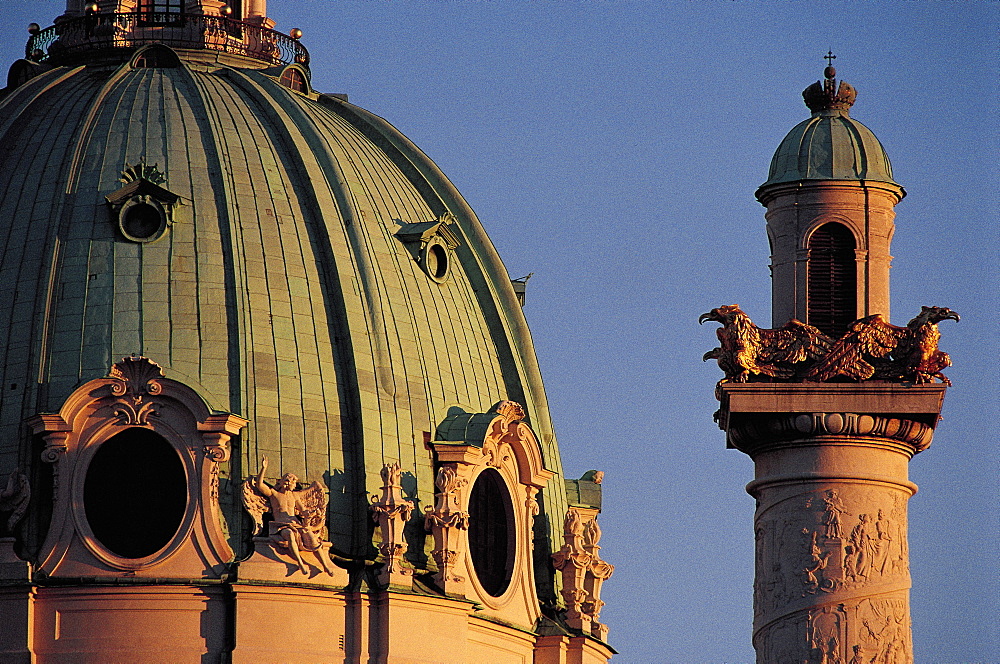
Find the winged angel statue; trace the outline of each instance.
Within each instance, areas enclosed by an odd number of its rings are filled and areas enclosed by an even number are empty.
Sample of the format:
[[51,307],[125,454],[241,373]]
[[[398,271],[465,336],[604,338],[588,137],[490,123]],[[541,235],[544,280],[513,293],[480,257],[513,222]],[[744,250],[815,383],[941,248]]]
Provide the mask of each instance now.
[[296,562],[301,572],[307,575],[308,569],[302,557],[302,552],[314,553],[325,572],[332,574],[332,564],[328,556],[327,545],[322,535],[326,520],[326,493],[322,485],[316,480],[305,489],[297,491],[298,477],[291,473],[283,474],[272,487],[264,482],[268,461],[265,455],[261,461],[260,472],[254,477],[248,478],[243,484],[242,498],[244,507],[250,514],[255,524],[255,533],[262,533],[264,513],[270,513],[272,517],[268,525],[267,535],[276,549],[288,551]]

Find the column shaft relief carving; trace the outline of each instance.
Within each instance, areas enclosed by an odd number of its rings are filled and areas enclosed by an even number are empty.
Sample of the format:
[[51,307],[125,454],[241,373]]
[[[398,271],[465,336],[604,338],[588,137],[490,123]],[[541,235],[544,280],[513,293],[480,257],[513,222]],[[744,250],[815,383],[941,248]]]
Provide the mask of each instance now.
[[566,604],[566,622],[570,627],[592,635],[603,641],[607,640],[608,627],[599,622],[600,611],[604,604],[600,598],[601,586],[613,573],[615,567],[599,557],[601,531],[596,521],[596,510],[583,508],[569,507],[564,522],[564,545],[553,557],[554,567],[561,572],[563,584],[561,593]]
[[798,661],[848,664],[858,655],[865,664],[902,664],[912,662],[908,606],[909,579],[905,492],[872,485],[851,484],[833,488],[819,488],[803,493],[788,494],[788,488],[762,492],[756,521],[755,630],[754,642],[760,662]]
[[414,503],[404,498],[401,486],[401,471],[398,463],[384,464],[380,473],[383,481],[382,493],[381,497],[373,497],[371,507],[373,520],[378,524],[381,536],[381,542],[378,549],[382,557],[383,566],[379,572],[379,581],[384,584],[393,585],[410,586],[412,582],[412,569],[403,566],[405,543],[403,534],[405,523],[410,517],[414,508]]
[[425,527],[433,534],[435,546],[431,553],[439,569],[434,580],[446,594],[465,595],[466,579],[455,571],[465,547],[465,536],[464,531],[468,531],[469,513],[460,508],[469,501],[463,494],[468,490],[469,480],[464,475],[471,470],[468,466],[456,463],[448,463],[440,467],[434,483],[438,489],[435,506],[425,511]]

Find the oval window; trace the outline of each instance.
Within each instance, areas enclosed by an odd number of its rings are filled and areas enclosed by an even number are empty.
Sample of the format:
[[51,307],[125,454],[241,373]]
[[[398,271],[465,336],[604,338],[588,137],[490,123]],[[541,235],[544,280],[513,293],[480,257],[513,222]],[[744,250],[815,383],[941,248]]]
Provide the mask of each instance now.
[[121,220],[121,229],[127,238],[138,241],[147,241],[152,239],[160,233],[164,220],[162,215],[156,207],[148,203],[137,203],[124,209]]
[[447,279],[450,268],[450,258],[448,249],[439,241],[435,240],[430,242],[423,248],[422,261],[425,272],[434,280],[440,283]]
[[493,469],[487,469],[479,475],[472,489],[469,507],[469,539],[470,553],[475,573],[484,590],[493,597],[500,597],[509,587],[513,572],[515,535],[512,502],[506,484],[499,473]]
[[174,537],[182,522],[187,505],[186,477],[180,456],[164,438],[147,429],[129,428],[101,444],[88,466],[84,484],[84,504],[86,517],[95,538],[109,551],[123,558],[134,559],[151,556],[167,545]]

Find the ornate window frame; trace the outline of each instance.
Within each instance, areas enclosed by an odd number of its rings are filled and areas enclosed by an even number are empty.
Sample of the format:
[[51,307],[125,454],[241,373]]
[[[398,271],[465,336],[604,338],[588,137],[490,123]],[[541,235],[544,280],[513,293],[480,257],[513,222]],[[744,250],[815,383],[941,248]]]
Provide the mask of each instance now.
[[403,223],[394,235],[408,248],[420,267],[432,281],[443,284],[449,280],[455,251],[461,244],[460,238],[448,227],[457,221],[453,213],[447,212],[433,221],[412,223]]
[[[128,356],[112,366],[107,377],[84,383],[67,398],[59,412],[35,415],[26,422],[34,434],[43,437],[42,461],[53,465],[53,511],[46,538],[38,557],[38,569],[50,577],[139,576],[198,578],[208,575],[220,578],[234,554],[227,542],[218,501],[219,466],[230,458],[230,441],[247,425],[247,420],[230,413],[212,411],[198,393],[182,383],[165,377],[161,367],[146,357]],[[180,457],[187,480],[187,505],[179,528],[168,544],[153,554],[142,558],[125,558],[110,551],[94,537],[85,513],[84,485],[90,461],[102,444],[129,427],[151,430],[170,444]]]
[[[167,231],[174,223],[175,209],[181,204],[180,196],[159,185],[165,184],[165,176],[158,169],[156,164],[148,166],[143,159],[134,165],[125,167],[120,180],[125,185],[105,197],[108,207],[111,221],[126,240],[138,243],[146,243],[153,242],[164,236]],[[130,232],[127,222],[129,210],[140,207],[150,207],[159,219],[158,227],[152,233],[140,236]]]
[[[446,594],[472,599],[498,615],[519,623],[537,619],[539,610],[534,580],[532,547],[534,517],[540,512],[536,495],[555,473],[545,469],[538,442],[529,426],[521,420],[526,416],[521,405],[511,401],[500,401],[487,413],[452,413],[437,429],[437,440],[430,443],[438,461],[436,505],[426,512],[426,523],[434,538],[433,556],[438,566],[435,582]],[[505,484],[512,503],[513,520],[510,536],[514,538],[512,574],[509,584],[500,596],[493,596],[483,588],[476,573],[469,549],[468,532],[470,495],[477,479],[488,469],[496,470]]]

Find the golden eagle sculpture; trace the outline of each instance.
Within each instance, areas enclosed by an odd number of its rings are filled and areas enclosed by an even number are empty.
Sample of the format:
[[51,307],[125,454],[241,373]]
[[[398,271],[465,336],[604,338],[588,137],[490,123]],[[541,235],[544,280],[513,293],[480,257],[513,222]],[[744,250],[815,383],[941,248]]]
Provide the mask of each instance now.
[[937,323],[949,319],[960,321],[959,314],[945,307],[923,307],[921,312],[904,327],[895,326],[885,321],[880,313],[857,320],[848,327],[847,333],[836,342],[826,355],[807,372],[806,379],[824,381],[843,376],[857,380],[868,379],[906,381],[918,384],[932,382],[936,378],[950,387],[951,382],[941,371],[952,364],[948,354],[937,349],[940,335]]
[[700,324],[708,320],[723,324],[716,332],[721,345],[705,354],[702,360],[715,359],[726,375],[724,381],[747,382],[755,376],[764,376],[781,379],[789,379],[796,375],[795,364],[819,360],[830,349],[835,341],[815,327],[794,319],[777,329],[758,328],[737,304],[712,309],[698,318]]
[[699,324],[707,320],[720,322],[723,326],[716,331],[721,345],[705,354],[703,360],[716,359],[725,376],[722,382],[747,382],[764,377],[781,380],[803,380],[821,382],[832,380],[880,380],[928,383],[937,379],[948,385],[952,384],[941,371],[952,364],[949,355],[937,349],[940,335],[937,323],[947,319],[960,320],[958,313],[944,307],[922,307],[922,312],[903,328],[889,324],[880,313],[854,321],[842,337],[835,340],[812,326],[794,319],[778,329],[759,329],[737,305],[726,305],[700,315]]

